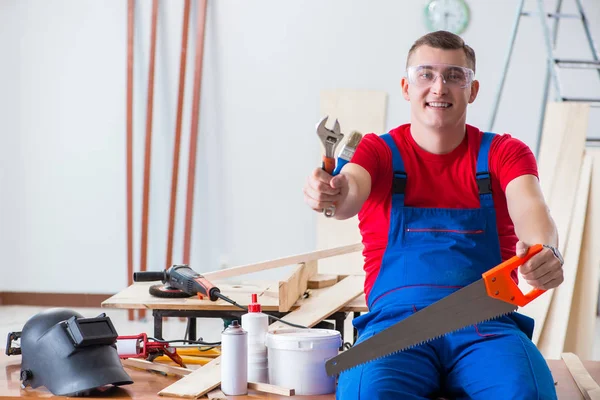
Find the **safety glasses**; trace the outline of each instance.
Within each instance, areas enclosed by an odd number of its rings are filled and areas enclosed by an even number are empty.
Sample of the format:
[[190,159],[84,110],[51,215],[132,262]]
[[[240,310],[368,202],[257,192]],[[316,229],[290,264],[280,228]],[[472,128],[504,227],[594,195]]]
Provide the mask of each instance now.
[[474,70],[461,66],[445,64],[425,64],[412,66],[407,68],[407,76],[409,83],[421,88],[431,87],[436,81],[438,77],[441,77],[443,83],[451,87],[464,88],[470,86],[474,79]]

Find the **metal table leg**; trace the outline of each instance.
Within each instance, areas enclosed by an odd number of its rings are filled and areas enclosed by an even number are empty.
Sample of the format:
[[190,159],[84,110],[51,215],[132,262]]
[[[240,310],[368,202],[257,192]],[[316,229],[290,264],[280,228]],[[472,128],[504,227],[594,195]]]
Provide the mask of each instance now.
[[161,310],[153,310],[154,326],[154,337],[157,339],[163,339],[163,324],[162,315],[160,311]]

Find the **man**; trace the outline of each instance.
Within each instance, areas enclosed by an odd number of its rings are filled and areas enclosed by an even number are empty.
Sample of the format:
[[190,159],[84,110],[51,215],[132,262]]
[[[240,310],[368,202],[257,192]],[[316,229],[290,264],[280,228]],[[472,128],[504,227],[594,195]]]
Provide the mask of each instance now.
[[[459,36],[440,31],[425,35],[414,43],[408,54],[406,75],[401,82],[403,95],[411,106],[411,122],[381,136],[370,134],[364,137],[350,163],[334,178],[320,169],[315,170],[304,187],[305,203],[318,212],[336,203],[336,219],[346,219],[358,214],[365,248],[365,291],[370,312],[354,320],[360,342],[481,277],[482,273],[514,255],[524,256],[529,246],[538,243],[548,246],[518,269],[522,277],[532,286],[543,289],[555,288],[563,282],[562,258],[556,249],[558,242],[556,229],[540,189],[535,158],[527,146],[509,135],[486,134],[466,123],[466,109],[477,97],[479,82],[474,80],[475,53]],[[339,376],[337,396],[342,399],[424,399],[442,395],[455,399],[556,399],[553,377],[544,359],[531,340],[534,320],[514,312],[510,315],[463,329],[432,341],[346,371]]]

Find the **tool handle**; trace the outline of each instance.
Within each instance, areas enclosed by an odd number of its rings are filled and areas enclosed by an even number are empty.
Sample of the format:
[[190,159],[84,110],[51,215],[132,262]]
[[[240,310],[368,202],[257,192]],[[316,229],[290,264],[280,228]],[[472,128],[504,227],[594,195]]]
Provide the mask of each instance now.
[[144,282],[161,281],[165,282],[166,279],[164,271],[147,271],[143,272],[134,272],[133,277],[133,281],[136,282]]
[[332,174],[335,168],[335,159],[330,157],[324,156],[323,155],[322,162],[323,160],[322,169],[326,171],[327,173]]
[[[323,156],[323,162],[322,169],[334,176],[340,173],[339,172],[335,173],[335,159],[329,157]],[[335,204],[323,210],[323,214],[328,218],[334,217],[335,213]],[[340,159],[338,157],[338,163],[340,163]],[[341,171],[341,166],[340,169]]]
[[169,269],[170,273],[170,277],[169,284],[191,295],[201,294],[203,296],[207,297],[212,301],[216,301],[218,298],[217,293],[221,291],[216,287],[202,275],[192,269],[186,264],[182,265],[175,265]]
[[217,293],[220,293],[220,289],[216,287],[202,275],[198,275],[194,280],[198,284],[199,288],[198,292],[207,297],[212,301],[216,301],[218,298]]
[[344,166],[348,163],[348,160],[338,157],[337,162],[337,164],[334,170],[331,175],[334,176],[338,175],[341,171]]
[[512,271],[516,269],[542,250],[543,246],[539,243],[529,247],[527,254],[523,257],[515,256],[507,260],[486,272],[482,275],[484,280],[487,292],[490,297],[497,298],[506,302],[522,307],[543,294],[545,290],[535,288],[525,294],[520,289],[511,276]]

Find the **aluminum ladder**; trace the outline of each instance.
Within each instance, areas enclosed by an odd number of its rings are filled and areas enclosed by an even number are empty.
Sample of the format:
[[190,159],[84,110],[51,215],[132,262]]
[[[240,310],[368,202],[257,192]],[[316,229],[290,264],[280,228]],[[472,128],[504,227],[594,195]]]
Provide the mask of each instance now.
[[[557,0],[555,11],[551,13],[547,13],[544,8],[543,0],[537,0],[538,11],[534,13],[523,11],[525,0],[520,0],[517,9],[515,20],[513,24],[509,48],[504,61],[503,73],[497,89],[489,124],[488,131],[493,131],[495,121],[515,41],[521,17],[536,15],[540,17],[547,54],[547,64],[540,117],[536,149],[535,154],[538,156],[545,115],[546,105],[548,101],[550,82],[554,85],[555,101],[584,102],[596,107],[600,107],[600,98],[587,98],[563,97],[558,72],[560,68],[586,68],[596,69],[600,78],[600,57],[594,43],[581,0],[575,0],[578,12],[574,14],[561,14],[562,0]],[[592,60],[561,59],[554,56],[554,51],[558,34],[558,23],[561,18],[573,18],[581,20],[592,55]],[[552,18],[552,29],[548,27],[547,18]],[[587,138],[589,142],[600,142],[600,139]]]

